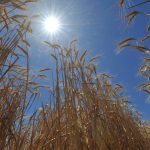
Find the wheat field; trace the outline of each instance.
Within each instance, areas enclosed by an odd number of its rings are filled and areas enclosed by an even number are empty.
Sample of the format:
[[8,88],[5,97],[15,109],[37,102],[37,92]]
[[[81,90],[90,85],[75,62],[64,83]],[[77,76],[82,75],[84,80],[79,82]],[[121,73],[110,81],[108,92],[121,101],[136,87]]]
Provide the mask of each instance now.
[[[36,6],[36,0],[0,0],[0,12],[1,16],[0,21],[0,96],[0,150],[80,150],[149,150],[150,146],[149,126],[144,123],[139,113],[130,106],[128,98],[122,94],[123,92],[123,86],[119,84],[113,85],[111,83],[111,76],[107,74],[97,72],[97,68],[95,64],[97,57],[94,57],[87,61],[88,50],[85,50],[81,55],[79,50],[76,47],[76,41],[72,41],[68,47],[64,48],[64,47],[54,43],[44,42],[48,47],[53,49],[51,56],[55,64],[53,71],[55,81],[49,86],[44,86],[37,82],[35,82],[35,79],[41,80],[44,78],[50,78],[44,74],[50,69],[44,67],[40,69],[39,73],[35,75],[30,74],[29,56],[28,47],[32,47],[26,37],[27,33],[32,33],[31,20],[24,14],[17,14],[17,10],[26,11],[27,6],[31,3]],[[39,97],[41,88],[42,88],[48,91],[51,98],[48,104],[41,103],[40,109],[35,110],[27,117],[28,110],[31,109],[35,102]],[[129,38],[120,43],[120,48],[126,46],[127,42],[134,39]],[[18,64],[18,61],[23,57],[25,60],[25,66]],[[123,1],[121,1],[119,5],[123,5]],[[140,49],[138,46],[134,48]]]

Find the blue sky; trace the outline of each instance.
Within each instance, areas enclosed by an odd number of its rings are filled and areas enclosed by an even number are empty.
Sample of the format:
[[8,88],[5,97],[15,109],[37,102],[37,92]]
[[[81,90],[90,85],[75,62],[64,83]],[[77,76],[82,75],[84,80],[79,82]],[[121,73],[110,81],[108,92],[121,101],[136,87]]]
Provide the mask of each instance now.
[[[40,4],[33,7],[32,12],[42,13],[44,17],[48,14],[56,15],[60,16],[62,24],[64,24],[61,32],[58,32],[54,39],[56,41],[63,45],[68,46],[72,39],[78,39],[77,45],[80,50],[88,49],[88,58],[97,55],[102,55],[101,59],[97,61],[98,72],[106,72],[116,77],[111,81],[114,83],[120,83],[124,85],[125,91],[125,95],[129,97],[132,104],[136,107],[138,111],[142,113],[144,119],[150,119],[150,105],[146,100],[148,96],[143,92],[139,91],[137,87],[140,83],[144,81],[142,77],[138,75],[138,69],[142,61],[143,56],[138,52],[132,49],[126,49],[121,53],[117,54],[117,43],[123,39],[127,37],[142,37],[145,33],[145,25],[147,25],[150,20],[144,19],[140,16],[132,26],[127,26],[127,22],[120,17],[127,12],[127,9],[121,10],[118,6],[118,1],[116,0],[111,1],[101,0],[61,0],[43,0]],[[31,59],[30,63],[34,70],[35,70],[41,67],[52,67],[54,62],[53,63],[53,59],[50,59],[50,49],[49,49],[41,43],[41,38],[44,42],[45,40],[50,41],[50,38],[44,30],[41,22],[35,22],[33,26],[35,27],[33,38],[31,38],[32,47],[30,51]],[[148,11],[150,4],[140,7],[140,10]]]

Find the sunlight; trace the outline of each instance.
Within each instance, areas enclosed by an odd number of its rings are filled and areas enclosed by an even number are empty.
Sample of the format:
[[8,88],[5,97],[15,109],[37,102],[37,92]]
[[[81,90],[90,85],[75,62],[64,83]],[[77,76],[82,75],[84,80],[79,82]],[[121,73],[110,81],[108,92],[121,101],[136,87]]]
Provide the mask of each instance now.
[[58,18],[54,16],[50,16],[46,18],[45,17],[44,23],[44,27],[47,32],[51,34],[54,34],[58,32],[60,28],[61,25]]

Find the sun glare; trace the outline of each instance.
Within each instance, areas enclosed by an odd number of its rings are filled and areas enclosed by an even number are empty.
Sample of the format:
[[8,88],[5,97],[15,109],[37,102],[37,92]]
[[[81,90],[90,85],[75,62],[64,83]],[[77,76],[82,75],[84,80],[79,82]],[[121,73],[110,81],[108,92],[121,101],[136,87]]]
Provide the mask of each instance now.
[[47,17],[44,21],[44,27],[46,31],[52,34],[53,34],[59,31],[60,27],[61,26],[58,18],[54,16],[51,16]]

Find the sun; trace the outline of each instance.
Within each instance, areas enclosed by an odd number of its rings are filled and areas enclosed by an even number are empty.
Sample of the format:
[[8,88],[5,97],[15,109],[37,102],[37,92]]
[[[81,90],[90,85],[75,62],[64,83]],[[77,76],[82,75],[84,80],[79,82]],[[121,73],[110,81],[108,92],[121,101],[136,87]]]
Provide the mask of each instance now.
[[60,22],[58,18],[54,16],[48,16],[50,17],[46,17],[43,23],[44,23],[44,27],[47,32],[51,34],[54,34],[58,32],[61,26]]

